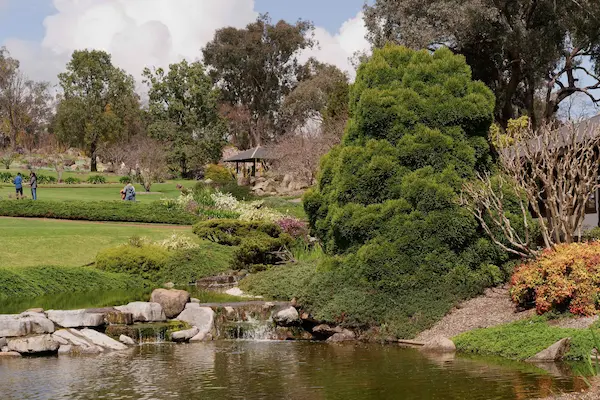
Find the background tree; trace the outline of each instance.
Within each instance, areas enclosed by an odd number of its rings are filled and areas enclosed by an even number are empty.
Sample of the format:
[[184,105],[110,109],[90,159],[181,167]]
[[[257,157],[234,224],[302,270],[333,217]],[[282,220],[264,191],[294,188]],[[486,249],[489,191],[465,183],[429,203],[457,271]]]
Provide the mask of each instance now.
[[55,127],[56,133],[61,141],[69,145],[86,148],[91,160],[91,171],[97,171],[97,156],[101,144],[129,138],[136,134],[141,126],[139,99],[135,92],[134,78],[113,65],[109,54],[102,51],[92,50],[74,51],[71,61],[67,65],[67,71],[59,75],[60,86],[63,93],[58,105]]
[[48,89],[50,85],[46,82],[36,82],[28,79],[19,69],[19,62],[11,57],[5,49],[0,49],[0,118],[4,121],[3,125],[6,130],[4,134],[13,149],[19,144],[24,145],[30,152],[38,144],[40,135],[45,131],[51,116],[51,99]]
[[595,104],[600,100],[593,90],[600,88],[599,67],[600,51],[600,2],[593,0],[424,0],[377,0],[371,5],[365,5],[365,21],[369,30],[368,38],[374,46],[379,47],[389,42],[401,44],[414,48],[437,48],[445,45],[456,53],[464,55],[473,72],[474,78],[485,82],[494,92],[497,100],[495,114],[501,126],[506,127],[509,120],[525,113],[530,117],[535,128],[542,123],[552,121],[561,103],[574,94],[584,94]]
[[314,27],[310,22],[300,21],[293,25],[283,21],[273,24],[268,15],[261,15],[257,20],[243,29],[229,27],[218,30],[214,38],[203,50],[204,61],[210,69],[210,74],[221,89],[223,101],[233,107],[249,112],[249,123],[244,133],[249,139],[239,141],[252,147],[259,145],[280,133],[278,129],[278,112],[284,97],[294,88],[302,71],[298,58],[299,51],[310,47],[314,44],[309,34]]
[[206,163],[215,162],[220,159],[222,149],[225,143],[225,126],[219,115],[217,103],[219,92],[213,86],[212,80],[205,72],[204,66],[200,62],[189,63],[185,60],[177,64],[170,65],[168,73],[161,68],[153,70],[147,68],[144,72],[145,83],[149,86],[149,104],[148,108],[149,126],[148,130],[151,136],[162,141],[169,143],[170,147],[169,159],[182,176],[186,177],[202,168]]
[[150,192],[152,184],[158,182],[162,182],[167,176],[168,171],[167,164],[167,153],[163,142],[157,140],[143,135],[138,135],[131,140],[128,144],[129,150],[126,162],[131,169],[135,171],[135,177],[138,182],[142,184],[146,192]]

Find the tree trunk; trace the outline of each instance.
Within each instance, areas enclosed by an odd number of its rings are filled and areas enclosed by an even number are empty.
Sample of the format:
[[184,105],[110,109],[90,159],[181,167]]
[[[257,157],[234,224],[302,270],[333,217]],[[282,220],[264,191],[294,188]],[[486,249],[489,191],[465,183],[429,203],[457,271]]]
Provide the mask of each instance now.
[[90,148],[91,160],[91,172],[97,172],[97,142],[93,141],[91,144]]

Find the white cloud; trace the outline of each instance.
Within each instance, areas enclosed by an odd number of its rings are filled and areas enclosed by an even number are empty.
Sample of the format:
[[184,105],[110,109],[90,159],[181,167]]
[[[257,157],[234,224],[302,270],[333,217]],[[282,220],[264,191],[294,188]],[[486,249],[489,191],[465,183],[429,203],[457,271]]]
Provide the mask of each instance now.
[[349,73],[352,80],[355,78],[355,70],[350,60],[356,52],[368,51],[371,47],[365,37],[367,30],[363,18],[363,13],[359,12],[355,17],[343,23],[339,31],[334,36],[323,28],[317,27],[315,30],[315,39],[319,42],[319,46],[303,53],[302,58],[307,59],[310,57],[314,57],[320,61],[332,64]]
[[[24,72],[34,79],[56,82],[56,75],[63,70],[73,51],[77,49],[91,48],[105,50],[112,54],[114,63],[139,79],[143,68],[147,66],[165,67],[182,59],[194,60],[201,57],[201,48],[212,39],[216,30],[225,26],[243,27],[256,18],[258,14],[254,9],[254,0],[52,0],[57,12],[44,20],[45,36],[40,43],[9,39],[4,43],[15,58],[20,60]],[[355,17],[344,23],[337,34],[333,35],[318,27],[315,32],[316,38],[320,43],[320,48],[303,53],[303,58],[314,56],[323,61],[334,64],[353,74],[353,68],[348,59],[356,51],[369,47],[364,38],[365,30],[361,12]]]

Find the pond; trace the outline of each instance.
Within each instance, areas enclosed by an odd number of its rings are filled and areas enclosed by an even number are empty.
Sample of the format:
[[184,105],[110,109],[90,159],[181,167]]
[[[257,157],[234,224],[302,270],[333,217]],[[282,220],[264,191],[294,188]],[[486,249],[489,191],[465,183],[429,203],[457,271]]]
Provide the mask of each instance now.
[[582,380],[570,377],[556,377],[531,365],[459,357],[425,356],[417,351],[398,347],[360,344],[332,345],[323,343],[293,342],[218,341],[207,343],[180,345],[169,344],[147,345],[122,353],[113,353],[90,357],[67,357],[0,359],[0,388],[3,400],[80,399],[338,399],[436,399],[453,400],[526,399],[583,389],[585,385]]

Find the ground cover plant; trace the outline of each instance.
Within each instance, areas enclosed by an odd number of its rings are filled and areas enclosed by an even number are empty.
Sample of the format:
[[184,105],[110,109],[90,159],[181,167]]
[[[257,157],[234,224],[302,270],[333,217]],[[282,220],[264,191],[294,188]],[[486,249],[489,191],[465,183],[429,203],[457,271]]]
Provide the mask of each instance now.
[[[570,348],[566,356],[566,360],[586,360],[595,346],[593,335],[590,329],[583,329],[563,328],[550,325],[549,320],[543,317],[535,317],[535,318],[489,328],[473,330],[452,338],[456,345],[458,351],[473,354],[495,356],[518,360],[524,360],[531,357],[560,340],[564,338],[571,338]],[[597,324],[591,328],[598,334],[598,328]]]
[[407,339],[431,325],[449,311],[456,302],[477,294],[486,286],[494,284],[501,271],[497,266],[507,259],[483,234],[473,216],[459,206],[457,201],[463,182],[490,167],[491,159],[486,137],[493,118],[494,96],[482,83],[471,81],[471,71],[462,58],[443,48],[432,54],[425,51],[418,52],[395,46],[389,46],[375,51],[370,60],[359,67],[356,81],[350,93],[350,118],[343,142],[322,159],[317,189],[305,195],[304,203],[313,235],[320,239],[329,258],[321,263],[313,279],[298,300],[319,319],[338,322],[350,326],[384,325],[390,333]]
[[168,239],[175,232],[195,238],[191,231],[191,227],[179,226],[167,226],[135,224],[99,223],[75,221],[0,218],[0,242],[3,248],[0,254],[0,266],[20,267],[42,265],[59,265],[67,267],[75,267],[85,265],[93,262],[97,252],[105,248],[113,247],[126,242],[131,236],[138,235],[157,241]]

